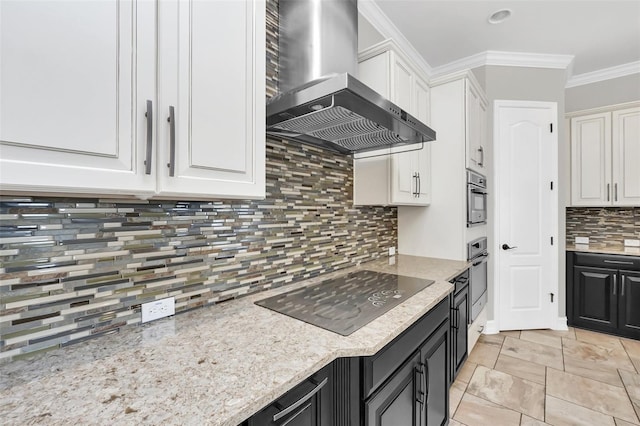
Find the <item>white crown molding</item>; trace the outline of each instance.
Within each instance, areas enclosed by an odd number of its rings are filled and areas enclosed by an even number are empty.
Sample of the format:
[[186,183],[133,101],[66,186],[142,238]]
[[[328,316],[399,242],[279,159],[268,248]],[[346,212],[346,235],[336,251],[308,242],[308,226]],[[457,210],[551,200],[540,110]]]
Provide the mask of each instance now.
[[415,64],[420,67],[427,78],[430,78],[432,74],[432,68],[425,59],[417,51],[401,32],[390,20],[373,0],[362,0],[358,2],[358,10],[361,15],[371,23],[376,30],[380,32],[385,39],[391,38],[398,46],[401,52],[411,60]]
[[640,61],[633,62],[599,70],[587,73],[580,74],[570,77],[565,87],[570,88],[594,83],[624,76],[640,73]]
[[433,76],[440,76],[461,70],[474,68],[487,65],[542,68],[561,69],[568,69],[572,66],[574,55],[541,54],[533,53],[490,51],[486,51],[473,55],[469,56],[435,68],[433,70]]

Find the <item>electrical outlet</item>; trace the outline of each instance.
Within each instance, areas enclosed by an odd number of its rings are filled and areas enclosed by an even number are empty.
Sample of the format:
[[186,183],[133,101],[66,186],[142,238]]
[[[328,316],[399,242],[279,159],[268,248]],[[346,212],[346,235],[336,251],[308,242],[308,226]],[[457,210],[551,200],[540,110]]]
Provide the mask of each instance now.
[[394,256],[396,253],[396,251],[395,247],[389,247],[388,254],[389,252],[389,256]]
[[624,242],[624,246],[629,247],[640,247],[640,240],[636,239],[625,239]]
[[175,297],[166,298],[147,303],[141,305],[142,315],[142,323],[173,315],[175,314]]
[[589,244],[589,237],[575,237],[575,244]]

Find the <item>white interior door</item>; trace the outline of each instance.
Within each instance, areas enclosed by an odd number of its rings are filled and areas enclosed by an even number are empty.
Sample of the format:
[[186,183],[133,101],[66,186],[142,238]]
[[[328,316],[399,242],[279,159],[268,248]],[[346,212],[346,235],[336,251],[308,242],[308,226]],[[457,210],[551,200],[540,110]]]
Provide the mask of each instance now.
[[551,182],[557,183],[557,134],[551,131],[551,124],[555,129],[557,119],[556,104],[545,102],[495,101],[496,195],[496,241],[497,281],[496,285],[498,322],[501,330],[548,328],[553,326],[557,302],[557,255],[555,247],[557,236],[557,197],[551,187]]

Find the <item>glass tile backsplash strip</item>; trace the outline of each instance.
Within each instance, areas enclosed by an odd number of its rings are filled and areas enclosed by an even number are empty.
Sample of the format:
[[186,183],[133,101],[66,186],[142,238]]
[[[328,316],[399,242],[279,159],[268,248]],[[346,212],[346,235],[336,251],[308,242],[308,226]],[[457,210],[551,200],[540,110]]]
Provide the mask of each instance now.
[[640,208],[634,207],[610,207],[606,208],[602,207],[594,208],[573,207],[566,209],[566,240],[567,244],[574,245],[576,237],[589,237],[590,243],[596,245],[601,244],[622,247],[625,239],[640,239]]
[[353,208],[352,203],[352,160],[310,147],[273,140],[267,140],[267,198],[259,201],[223,200],[208,202],[171,201],[123,201],[30,197],[0,198],[0,359],[9,359],[27,353],[59,347],[117,330],[123,326],[140,323],[140,303],[175,295],[177,313],[325,273],[385,255],[397,240],[396,208]]

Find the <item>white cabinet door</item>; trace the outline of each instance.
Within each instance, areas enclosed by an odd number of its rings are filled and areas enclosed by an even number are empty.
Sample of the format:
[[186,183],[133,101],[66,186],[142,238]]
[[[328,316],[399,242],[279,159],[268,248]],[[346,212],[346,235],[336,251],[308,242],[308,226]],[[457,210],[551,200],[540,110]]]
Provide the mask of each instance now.
[[81,1],[47,0],[41,1],[3,0],[0,4],[0,60],[2,67],[0,78],[0,182],[4,190],[90,193],[94,194],[131,192],[151,194],[155,189],[155,164],[150,164],[151,170],[144,170],[148,135],[145,116],[148,99],[155,109],[155,6],[154,2],[129,0]]
[[571,170],[572,206],[602,206],[611,205],[612,196],[611,173],[611,113],[607,112],[571,118],[571,150],[572,166]]
[[640,205],[640,108],[630,108],[613,112],[612,166],[613,180],[613,205]]
[[[431,201],[431,143],[425,143],[422,150],[416,152],[414,157],[416,164],[414,167],[418,174],[418,186],[417,190],[418,194],[417,200],[419,205],[428,205]],[[428,85],[419,79],[416,79],[415,92],[415,114],[418,119],[424,123],[430,124],[430,98]]]
[[484,151],[485,147],[482,145],[484,138],[483,134],[486,124],[482,124],[486,119],[486,109],[477,90],[467,80],[466,85],[466,127],[467,167],[481,173],[485,173],[484,160]]
[[[184,1],[173,0],[160,2],[160,50],[161,71],[160,102],[163,109],[160,114],[160,162],[167,165],[159,174],[159,191],[162,196],[178,196],[190,194],[200,197],[264,198],[265,192],[265,2],[260,0]],[[167,121],[172,108],[174,113],[174,123]]]
[[410,114],[414,115],[413,108],[413,99],[414,77],[412,72],[408,65],[400,58],[396,55],[392,55],[392,75],[391,98],[390,100]]

